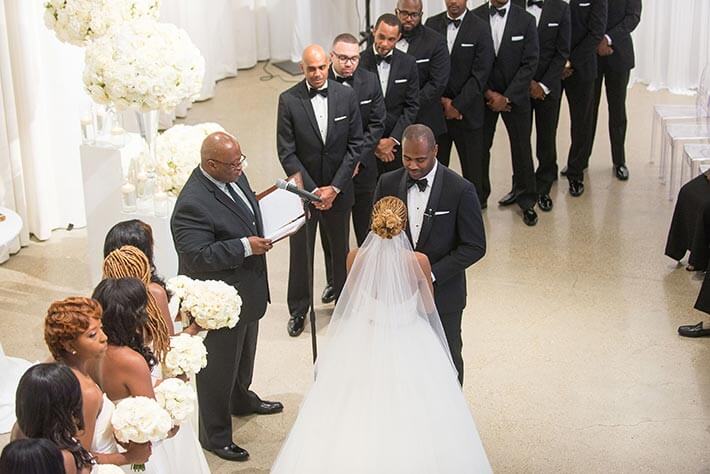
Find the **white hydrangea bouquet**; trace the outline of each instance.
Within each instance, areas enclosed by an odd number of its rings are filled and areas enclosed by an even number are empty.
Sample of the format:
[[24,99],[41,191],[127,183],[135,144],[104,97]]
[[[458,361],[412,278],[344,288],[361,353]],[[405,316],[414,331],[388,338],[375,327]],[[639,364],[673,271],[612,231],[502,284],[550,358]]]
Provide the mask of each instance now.
[[[118,441],[124,443],[132,442],[137,443],[157,442],[166,438],[173,426],[171,415],[158,404],[154,399],[142,396],[125,398],[117,403],[111,421],[115,436]],[[142,464],[136,464],[131,467],[135,471],[144,471],[146,467]]]
[[209,122],[193,125],[175,125],[158,136],[156,144],[157,172],[162,190],[172,196],[177,197],[185,183],[194,169],[200,162],[200,152],[202,143],[206,137],[212,133],[225,130],[218,124]]
[[221,281],[211,280],[204,281],[200,280],[193,280],[185,276],[181,275],[171,279],[167,283],[167,287],[181,302],[181,311],[189,312],[199,326],[208,330],[227,328],[233,328],[238,322],[242,304],[242,300],[235,288]]
[[197,336],[192,336],[186,333],[182,333],[178,335],[171,337],[170,348],[165,358],[163,370],[167,376],[173,377],[184,374],[196,374],[207,365],[207,351],[205,346],[201,337]]
[[164,410],[168,412],[172,420],[173,426],[180,426],[194,411],[197,398],[194,389],[182,380],[175,378],[169,378],[162,381],[155,389],[155,394],[157,402]]
[[45,2],[44,19],[45,24],[49,29],[53,30],[60,41],[79,46],[85,46],[87,42],[106,34],[112,26],[138,18],[147,17],[158,19],[161,0],[49,0]]
[[155,110],[170,112],[184,100],[194,100],[200,95],[205,67],[204,59],[185,31],[172,24],[160,23],[148,18],[141,18],[117,25],[106,34],[89,43],[86,49],[83,79],[87,91],[94,101],[100,104],[114,105],[119,111],[131,108],[144,112]]

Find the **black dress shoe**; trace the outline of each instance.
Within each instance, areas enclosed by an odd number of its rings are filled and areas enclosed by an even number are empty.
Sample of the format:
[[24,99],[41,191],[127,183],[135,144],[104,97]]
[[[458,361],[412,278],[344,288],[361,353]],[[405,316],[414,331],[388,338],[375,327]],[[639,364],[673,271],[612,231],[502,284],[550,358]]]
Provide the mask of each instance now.
[[222,459],[239,462],[247,461],[249,458],[249,453],[245,449],[241,448],[232,442],[230,445],[222,448],[216,449],[209,449],[209,451],[213,453]]
[[569,191],[572,196],[577,197],[581,196],[584,192],[584,184],[582,180],[570,179],[569,182]]
[[323,304],[327,304],[333,302],[335,299],[335,295],[334,290],[332,286],[328,285],[324,289],[321,296],[321,300]]
[[520,193],[515,191],[516,190],[511,190],[511,191],[498,201],[498,204],[502,206],[508,206],[513,204],[516,203],[518,197],[519,197]]
[[615,174],[616,178],[622,181],[625,181],[629,179],[629,173],[628,168],[624,165],[614,166],[615,172]]
[[710,329],[703,329],[703,321],[695,325],[686,325],[678,327],[678,334],[685,337],[706,337],[710,336]]
[[276,414],[282,412],[284,407],[282,403],[278,402],[261,400],[257,405],[252,407],[249,411],[243,412],[238,412],[236,411],[232,412],[232,415],[237,416],[248,416],[256,414],[261,415],[265,415]]
[[292,315],[289,320],[287,326],[288,334],[292,337],[297,337],[303,332],[305,324],[305,315],[296,316],[298,315]]
[[545,212],[548,212],[552,210],[553,206],[553,202],[549,194],[541,194],[538,199],[538,205],[541,210]]
[[523,220],[526,225],[530,226],[534,226],[538,223],[538,218],[537,214],[533,208],[529,209],[523,210]]

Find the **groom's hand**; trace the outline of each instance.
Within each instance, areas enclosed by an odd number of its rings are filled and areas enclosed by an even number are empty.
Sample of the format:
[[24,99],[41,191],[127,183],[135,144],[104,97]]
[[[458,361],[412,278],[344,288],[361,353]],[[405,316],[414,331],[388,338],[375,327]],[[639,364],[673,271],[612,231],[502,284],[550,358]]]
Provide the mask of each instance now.
[[262,255],[264,254],[273,248],[273,244],[271,240],[255,236],[248,237],[248,238],[252,251],[252,255]]

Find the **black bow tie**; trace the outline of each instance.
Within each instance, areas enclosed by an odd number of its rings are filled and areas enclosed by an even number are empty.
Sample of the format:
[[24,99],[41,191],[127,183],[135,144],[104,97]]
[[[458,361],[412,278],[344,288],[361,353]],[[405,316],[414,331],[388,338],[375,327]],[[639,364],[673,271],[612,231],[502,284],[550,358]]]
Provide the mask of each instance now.
[[462,21],[462,19],[452,19],[448,17],[447,18],[447,26],[451,24],[453,24],[455,28],[459,28],[460,25]]
[[428,182],[426,178],[421,178],[423,179],[416,180],[408,176],[406,186],[407,184],[407,189],[408,189],[415,185],[417,186],[420,192],[426,191],[425,190],[428,184]]
[[498,9],[491,5],[490,8],[490,15],[493,16],[496,14],[501,15],[499,16],[504,17],[506,13],[507,8]]
[[346,84],[352,86],[354,80],[354,76],[347,77],[335,76],[335,80],[340,83],[342,84]]
[[529,0],[527,1],[527,5],[528,7],[532,6],[536,6],[542,9],[544,4],[544,0]]
[[380,65],[383,61],[387,63],[387,64],[391,64],[393,54],[389,54],[386,56],[381,56],[380,54],[376,54],[376,57],[377,65]]
[[319,95],[324,96],[322,97],[327,97],[328,93],[328,89],[326,88],[318,90],[314,88],[309,88],[308,94],[311,99]]

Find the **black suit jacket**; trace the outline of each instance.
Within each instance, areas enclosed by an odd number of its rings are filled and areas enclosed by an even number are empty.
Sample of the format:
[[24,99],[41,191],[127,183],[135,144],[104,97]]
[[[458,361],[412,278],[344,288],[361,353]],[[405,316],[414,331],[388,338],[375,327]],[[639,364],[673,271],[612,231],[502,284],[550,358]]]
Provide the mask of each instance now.
[[[569,5],[562,0],[545,0],[537,29],[540,50],[537,70],[534,76],[534,80],[543,84],[550,89],[550,97],[559,98],[561,93],[561,75],[570,54],[571,34],[571,21]],[[520,8],[526,8],[527,0],[513,0]]]
[[[385,97],[385,103],[387,114],[383,137],[392,137],[401,143],[402,135],[407,126],[415,122],[419,108],[419,83],[416,60],[411,56],[395,49],[390,66],[390,72]],[[372,46],[362,52],[359,67],[374,73],[379,78],[376,59]]]
[[257,200],[244,174],[236,182],[251,204],[254,215],[240,199],[235,202],[206,177],[197,166],[185,184],[177,199],[171,219],[171,229],[178,258],[178,273],[198,280],[220,280],[236,288],[242,300],[241,321],[250,322],[256,321],[264,315],[269,298],[266,260],[264,255],[245,257],[244,247],[240,239],[252,236],[263,236],[263,224]]
[[[451,71],[448,83],[443,96],[452,99],[454,107],[463,115],[463,119],[468,128],[475,129],[482,127],[485,107],[483,95],[492,70],[495,57],[492,38],[488,26],[478,17],[469,11],[464,17],[461,24],[450,55],[451,63]],[[446,37],[447,28],[446,11],[427,19],[425,24]]]
[[[434,276],[435,300],[439,313],[449,313],[463,310],[466,305],[466,285],[465,270],[483,257],[486,249],[485,232],[478,199],[475,188],[472,184],[445,166],[438,164],[438,166],[417,245],[415,250],[426,254],[431,264]],[[407,172],[404,168],[383,174],[380,178],[375,193],[375,202],[385,196],[395,196],[407,203]],[[412,242],[408,224],[407,234]]]
[[446,132],[446,124],[440,99],[448,82],[451,66],[445,37],[427,26],[419,24],[406,38],[409,44],[407,53],[415,58],[418,67],[419,85],[419,111],[415,122],[424,124],[431,128],[436,137]]
[[[352,87],[357,94],[363,131],[363,143],[358,160],[362,166],[376,166],[375,157],[373,152],[384,131],[386,115],[386,110],[380,85],[377,75],[358,67],[353,74]],[[332,66],[329,73],[329,79],[335,80],[335,75]]]
[[[606,30],[607,16],[607,0],[570,0],[571,26],[572,33],[571,42],[570,61],[576,78],[585,81],[595,80],[597,74],[597,55],[596,50]],[[619,0],[611,0],[615,2]]]
[[635,67],[635,58],[633,42],[631,34],[636,28],[640,22],[642,7],[642,0],[611,0],[608,4],[608,15],[606,33],[612,40],[612,47],[614,51],[612,55],[599,58],[610,70],[618,72],[623,72],[631,70]]
[[328,79],[328,124],[325,144],[321,136],[305,80],[284,91],[279,97],[277,124],[277,146],[279,158],[286,174],[290,176],[298,172],[302,174],[304,188],[309,191],[319,187],[331,185],[342,190],[333,203],[333,209],[346,209],[351,207],[354,201],[352,175],[356,160],[359,159],[363,141],[362,124],[357,96],[354,90],[335,81]]
[[[539,48],[535,18],[530,14],[516,5],[508,5],[510,9],[501,42],[488,83],[488,89],[501,93],[515,105],[519,107],[530,107],[529,87],[537,68]],[[491,36],[489,7],[487,3],[473,10],[488,26],[488,31]]]

